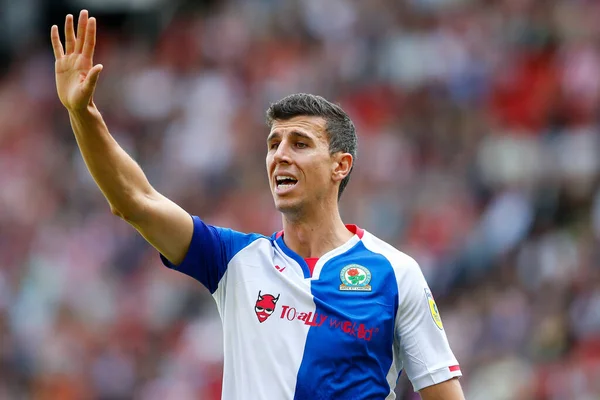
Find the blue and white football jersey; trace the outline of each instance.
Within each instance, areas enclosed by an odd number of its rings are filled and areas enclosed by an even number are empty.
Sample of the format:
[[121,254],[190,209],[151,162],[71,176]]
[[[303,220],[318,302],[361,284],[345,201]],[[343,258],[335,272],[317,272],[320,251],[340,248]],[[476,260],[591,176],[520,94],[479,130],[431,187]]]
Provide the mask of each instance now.
[[306,261],[287,247],[281,232],[269,237],[256,234],[246,234],[206,224],[194,216],[194,234],[187,254],[181,265],[175,266],[162,257],[165,265],[195,278],[210,290],[215,300],[223,323],[224,337],[224,367],[223,400],[250,399],[395,399],[394,389],[400,372],[405,370],[416,391],[461,375],[460,368],[449,346],[436,305],[419,266],[413,259],[367,232],[355,226],[347,226],[355,234],[347,243],[323,255],[316,263],[312,274]]

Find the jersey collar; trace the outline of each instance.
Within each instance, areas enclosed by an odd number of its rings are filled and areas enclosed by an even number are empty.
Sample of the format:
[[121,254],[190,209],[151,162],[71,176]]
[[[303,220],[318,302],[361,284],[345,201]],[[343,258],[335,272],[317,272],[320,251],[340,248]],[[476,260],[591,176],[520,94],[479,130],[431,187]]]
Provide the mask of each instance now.
[[[340,246],[331,250],[320,257],[313,270],[312,279],[318,279],[322,266],[333,257],[344,253],[356,245],[364,236],[364,230],[356,225],[348,224],[346,226],[348,230],[354,234],[347,242]],[[311,275],[310,270],[304,258],[299,255],[288,247],[283,240],[284,230],[274,233],[272,237],[279,248],[283,251],[285,255],[297,262],[301,268],[305,279],[310,279]]]
[[[346,228],[352,233],[358,236],[359,239],[362,239],[364,234],[364,230],[356,225],[354,224],[345,224]],[[279,231],[274,234],[274,239],[278,239],[283,236],[284,232],[283,230]]]

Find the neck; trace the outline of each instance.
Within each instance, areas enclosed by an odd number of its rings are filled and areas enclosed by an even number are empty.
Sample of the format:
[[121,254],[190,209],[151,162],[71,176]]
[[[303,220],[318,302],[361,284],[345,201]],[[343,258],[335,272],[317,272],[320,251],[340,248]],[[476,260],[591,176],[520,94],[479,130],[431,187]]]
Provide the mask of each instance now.
[[330,251],[346,243],[353,235],[346,227],[343,222],[336,207],[334,212],[321,212],[309,217],[305,216],[301,218],[294,219],[283,215],[284,240],[287,246],[303,258],[318,258]]

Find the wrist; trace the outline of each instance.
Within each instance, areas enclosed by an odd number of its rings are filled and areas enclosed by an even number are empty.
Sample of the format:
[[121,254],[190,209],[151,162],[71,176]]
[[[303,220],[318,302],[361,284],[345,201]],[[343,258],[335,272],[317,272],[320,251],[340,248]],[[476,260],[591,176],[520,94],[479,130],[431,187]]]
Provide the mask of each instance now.
[[69,117],[77,119],[83,119],[91,117],[97,117],[100,115],[99,111],[93,102],[91,102],[86,106],[81,108],[73,109],[68,109]]

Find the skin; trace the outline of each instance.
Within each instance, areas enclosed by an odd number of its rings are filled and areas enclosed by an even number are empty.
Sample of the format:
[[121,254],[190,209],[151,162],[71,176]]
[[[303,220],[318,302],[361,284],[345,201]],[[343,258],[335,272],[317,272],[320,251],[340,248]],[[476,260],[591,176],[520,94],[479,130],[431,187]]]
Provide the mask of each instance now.
[[[75,34],[73,15],[67,15],[65,22],[65,46],[61,43],[57,25],[51,27],[51,39],[55,60],[55,74],[58,98],[67,110],[76,140],[87,167],[109,204],[112,212],[129,223],[154,247],[175,265],[181,263],[186,255],[193,232],[193,222],[186,211],[154,189],[139,166],[114,140],[93,101],[93,95],[103,65],[93,63],[96,40],[96,19],[88,17],[88,12],[82,9]],[[353,235],[345,227],[339,214],[337,195],[340,182],[350,171],[353,161],[351,154],[339,152],[331,155],[323,118],[302,116],[283,121],[275,121],[268,137],[266,163],[268,177],[276,208],[282,213],[285,241],[289,247],[303,257],[319,257],[349,240]],[[424,400],[460,400],[465,399],[456,378],[424,389],[420,393]],[[292,190],[281,192],[276,189],[275,178],[277,174],[294,176],[299,181]]]
[[434,385],[422,389],[419,393],[423,400],[464,400],[465,398],[460,384],[458,378],[454,378],[447,381]]
[[[319,257],[341,245],[351,238],[353,234],[347,230],[339,214],[337,195],[340,182],[347,176],[352,166],[353,159],[350,154],[341,152],[330,155],[328,138],[325,128],[325,121],[322,117],[306,116],[298,116],[287,120],[274,122],[267,140],[267,149],[266,164],[269,181],[276,208],[282,213],[285,244],[303,257]],[[290,175],[299,180],[292,189],[283,193],[277,192],[276,175]]]
[[154,189],[139,166],[112,137],[100,113],[93,102],[93,94],[102,68],[101,64],[94,65],[93,59],[96,40],[96,20],[88,17],[88,11],[82,10],[78,18],[77,35],[75,34],[73,16],[68,14],[65,21],[65,47],[61,44],[57,25],[51,27],[51,40],[55,58],[55,74],[58,97],[68,112],[73,131],[82,156],[90,173],[107,200],[113,213],[129,223],[153,246],[175,265],[183,261],[193,234],[193,221],[187,212]]

